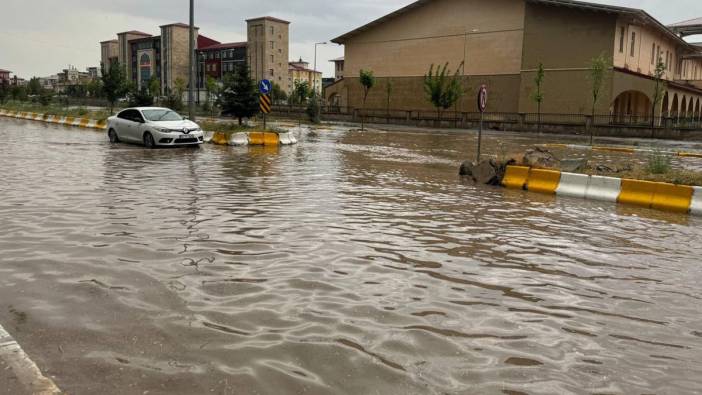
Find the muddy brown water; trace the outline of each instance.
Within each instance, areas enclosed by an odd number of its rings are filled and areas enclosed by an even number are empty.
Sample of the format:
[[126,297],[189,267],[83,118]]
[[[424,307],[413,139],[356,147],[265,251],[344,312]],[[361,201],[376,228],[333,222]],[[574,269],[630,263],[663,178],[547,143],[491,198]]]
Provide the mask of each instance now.
[[[69,394],[430,394],[699,393],[702,384],[702,219],[673,214],[471,185],[456,178],[458,165],[472,145],[472,136],[458,133],[362,133],[339,129],[303,136],[299,145],[272,149],[205,146],[201,149],[147,150],[133,146],[108,144],[103,133],[4,119],[0,120],[2,186],[0,194],[0,323],[16,338],[41,369]],[[530,143],[528,139],[505,137],[500,140],[514,148]],[[495,151],[497,140],[493,134],[485,145]]]

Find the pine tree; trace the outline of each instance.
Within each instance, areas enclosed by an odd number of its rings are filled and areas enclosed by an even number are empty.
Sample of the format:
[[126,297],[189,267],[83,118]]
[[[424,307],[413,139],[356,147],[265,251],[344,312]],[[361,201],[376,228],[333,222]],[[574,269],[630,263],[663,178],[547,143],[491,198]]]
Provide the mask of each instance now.
[[223,87],[220,95],[219,104],[222,109],[223,114],[238,118],[240,126],[244,118],[249,118],[256,114],[259,110],[259,104],[257,88],[254,82],[250,77],[250,71],[247,65],[237,66],[234,72],[226,75],[223,82]]

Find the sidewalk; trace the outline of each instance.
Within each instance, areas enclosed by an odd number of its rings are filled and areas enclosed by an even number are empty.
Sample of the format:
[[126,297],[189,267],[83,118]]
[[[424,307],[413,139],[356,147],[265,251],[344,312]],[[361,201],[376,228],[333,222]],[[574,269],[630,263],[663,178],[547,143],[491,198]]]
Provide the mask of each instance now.
[[23,394],[44,395],[56,395],[61,393],[54,383],[43,375],[36,365],[25,353],[20,346],[0,324],[0,394],[25,395]]

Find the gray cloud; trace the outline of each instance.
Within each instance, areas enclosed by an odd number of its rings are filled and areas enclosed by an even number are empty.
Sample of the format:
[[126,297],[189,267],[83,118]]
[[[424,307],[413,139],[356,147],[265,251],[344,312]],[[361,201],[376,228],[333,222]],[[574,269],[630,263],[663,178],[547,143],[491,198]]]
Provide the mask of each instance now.
[[[82,68],[99,64],[100,55],[98,42],[112,38],[116,32],[134,29],[158,34],[158,25],[177,21],[188,22],[188,0],[94,0],[87,2],[83,0],[3,0],[3,13],[0,17],[0,68],[9,69],[24,77],[53,74],[71,64]],[[269,1],[196,0],[196,23],[201,29],[201,33],[221,41],[245,41],[245,19],[265,15],[271,15],[291,21],[291,58],[303,57],[312,63],[315,42],[326,41],[412,2],[407,0],[365,0],[334,2],[320,0]],[[665,2],[661,0],[603,0],[602,3],[642,8],[666,24],[702,16],[702,4],[697,0],[678,0]],[[334,72],[328,60],[343,55],[342,47],[331,44],[319,47],[318,66],[328,77]]]

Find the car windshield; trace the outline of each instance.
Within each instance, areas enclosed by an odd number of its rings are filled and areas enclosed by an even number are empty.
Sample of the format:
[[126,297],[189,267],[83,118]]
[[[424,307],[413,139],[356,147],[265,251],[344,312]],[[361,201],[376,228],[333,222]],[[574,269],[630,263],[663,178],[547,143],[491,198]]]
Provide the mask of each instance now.
[[146,119],[150,121],[180,121],[184,119],[177,113],[171,110],[159,109],[154,109],[152,110],[143,110],[142,112]]

